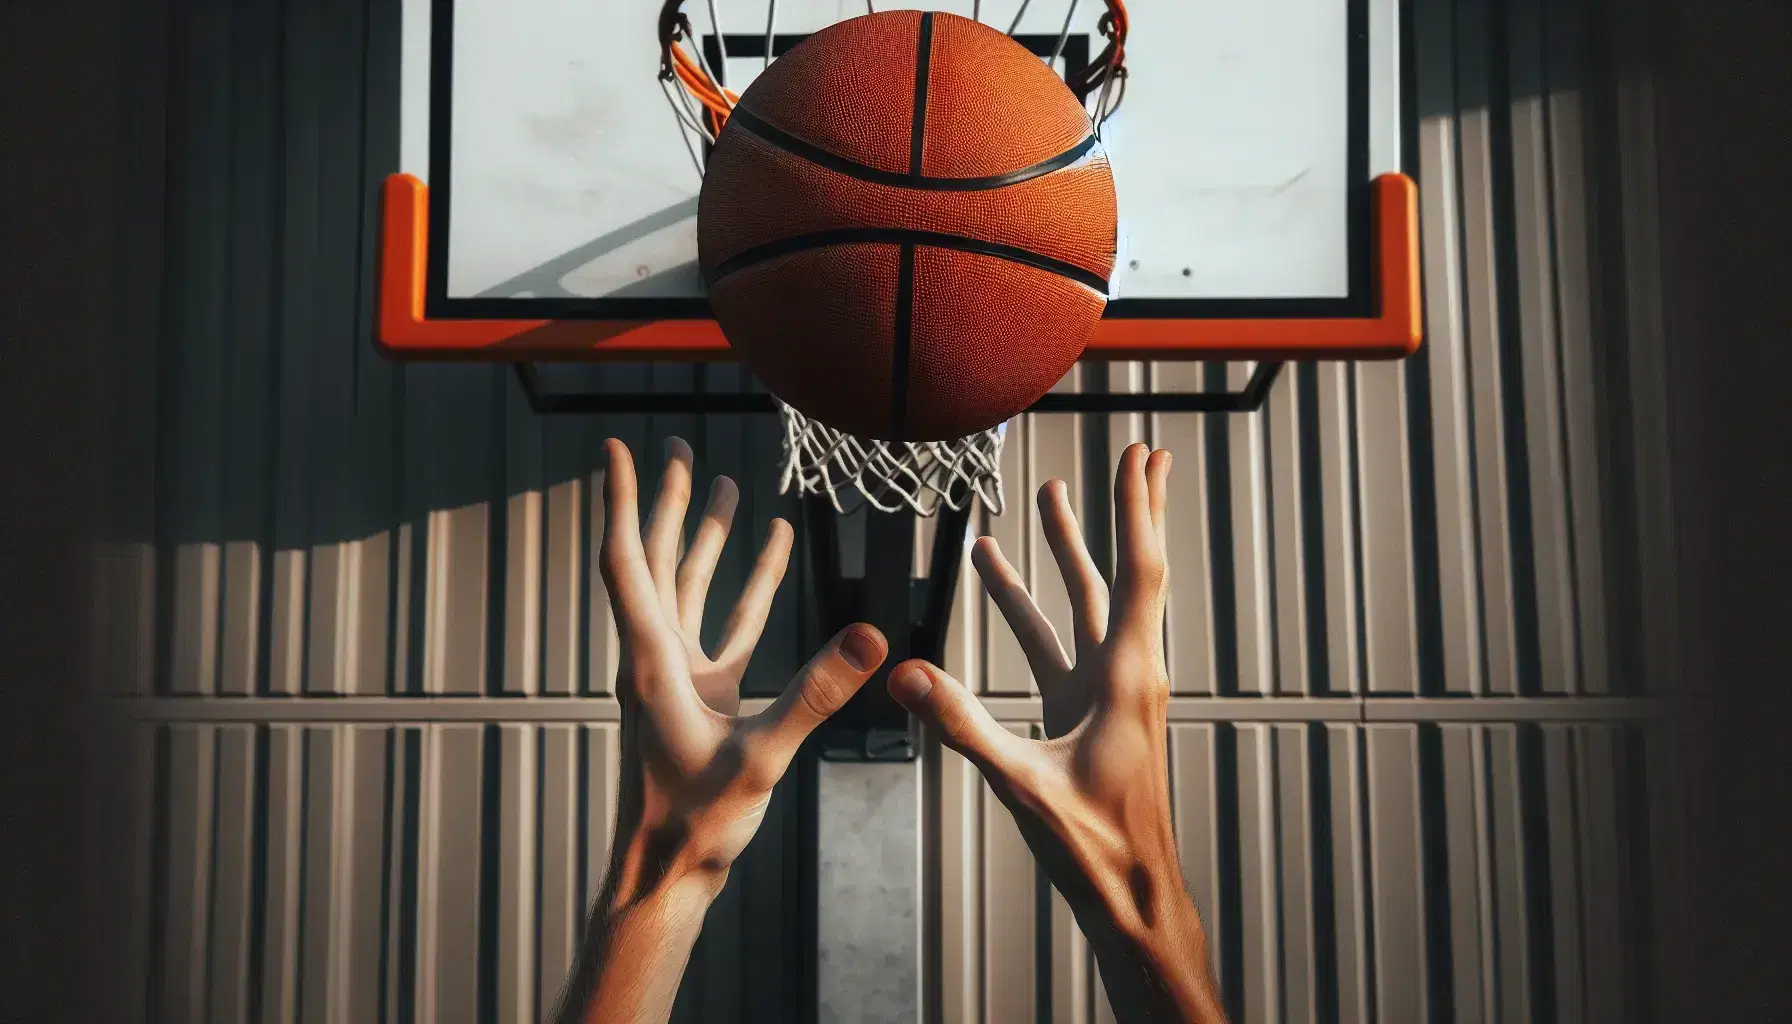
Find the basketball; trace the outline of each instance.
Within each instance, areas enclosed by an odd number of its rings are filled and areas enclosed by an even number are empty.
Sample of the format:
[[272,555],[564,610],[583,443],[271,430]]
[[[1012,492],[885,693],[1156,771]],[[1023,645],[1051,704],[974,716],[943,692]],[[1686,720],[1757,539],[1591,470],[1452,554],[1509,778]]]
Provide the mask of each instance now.
[[1082,104],[1042,59],[994,28],[947,13],[900,10],[861,16],[816,32],[775,61],[743,92],[709,154],[699,202],[699,260],[713,313],[729,343],[772,393],[805,415],[847,433],[883,440],[946,440],[989,429],[1025,410],[1069,372],[1102,315],[1115,257],[1116,197],[1109,165]]

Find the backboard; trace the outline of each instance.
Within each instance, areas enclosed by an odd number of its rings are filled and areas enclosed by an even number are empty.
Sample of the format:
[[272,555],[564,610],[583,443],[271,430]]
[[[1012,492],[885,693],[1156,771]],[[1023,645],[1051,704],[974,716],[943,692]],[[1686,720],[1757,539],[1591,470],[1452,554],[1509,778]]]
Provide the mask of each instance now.
[[[710,318],[696,266],[696,218],[702,157],[658,77],[660,0],[404,0],[400,171],[388,184],[380,342],[393,355],[526,361],[581,358],[730,358],[726,343]],[[1119,199],[1118,253],[1107,312],[1086,357],[1175,359],[1388,358],[1410,354],[1419,340],[1415,192],[1401,170],[1401,0],[1131,0],[1124,100],[1102,129]],[[866,12],[865,0],[686,0],[696,45],[731,90],[742,91],[771,60],[819,27]],[[955,0],[921,5],[871,2],[874,7],[922,7],[979,17],[1073,73],[1101,49],[1102,0]]]

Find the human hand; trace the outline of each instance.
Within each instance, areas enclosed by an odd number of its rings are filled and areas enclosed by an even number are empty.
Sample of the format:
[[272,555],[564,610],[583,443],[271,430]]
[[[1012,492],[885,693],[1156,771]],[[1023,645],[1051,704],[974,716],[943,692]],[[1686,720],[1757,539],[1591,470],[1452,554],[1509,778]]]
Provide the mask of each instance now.
[[928,661],[912,660],[896,667],[888,681],[891,695],[940,734],[944,744],[971,760],[1013,815],[1030,848],[1090,939],[1113,1007],[1123,1020],[1224,1021],[1208,962],[1205,935],[1181,877],[1170,811],[1166,745],[1169,690],[1162,640],[1167,579],[1164,536],[1169,452],[1135,444],[1122,454],[1115,482],[1116,566],[1113,600],[1083,541],[1062,480],[1046,483],[1037,496],[1045,534],[1068,590],[1072,613],[1072,658],[992,538],[979,538],[971,556],[985,587],[1015,633],[1041,690],[1046,740],[1026,740],[1001,727],[962,684]]
[[738,717],[739,684],[789,560],[792,532],[788,523],[776,519],[714,655],[704,651],[699,638],[707,590],[732,522],[739,495],[731,479],[718,477],[688,551],[679,552],[691,487],[692,452],[684,440],[668,439],[668,460],[644,538],[638,524],[636,475],[628,448],[617,439],[607,441],[606,520],[600,562],[621,642],[617,689],[622,715],[619,811],[610,869],[564,1005],[592,1021],[664,1021],[705,912],[762,820],[774,789],[806,736],[858,690],[888,653],[883,636],[869,624],[850,625],[818,652],[770,707],[751,717]]

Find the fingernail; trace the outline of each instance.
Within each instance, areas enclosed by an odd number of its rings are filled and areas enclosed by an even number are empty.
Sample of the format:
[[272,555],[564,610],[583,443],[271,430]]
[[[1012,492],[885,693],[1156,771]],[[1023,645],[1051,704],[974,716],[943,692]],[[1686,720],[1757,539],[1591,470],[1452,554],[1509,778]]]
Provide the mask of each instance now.
[[931,689],[932,683],[926,672],[918,667],[910,665],[891,675],[888,686],[891,696],[901,702],[917,701],[925,698]]
[[857,629],[849,627],[840,634],[838,645],[841,655],[851,668],[859,672],[867,672],[879,662],[879,654],[878,645],[874,639]]

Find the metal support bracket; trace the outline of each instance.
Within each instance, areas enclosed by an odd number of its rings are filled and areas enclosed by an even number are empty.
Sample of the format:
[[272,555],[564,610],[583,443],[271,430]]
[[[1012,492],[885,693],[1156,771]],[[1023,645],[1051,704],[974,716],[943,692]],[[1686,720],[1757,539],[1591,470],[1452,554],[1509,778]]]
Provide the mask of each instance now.
[[[516,363],[516,376],[532,410],[539,414],[692,415],[711,414],[769,414],[777,411],[776,399],[768,393],[708,392],[697,391],[654,393],[558,392],[549,389],[538,364]],[[1049,393],[1024,411],[1032,413],[1252,412],[1261,407],[1284,364],[1280,362],[1258,362],[1247,385],[1240,391],[1103,393]]]

